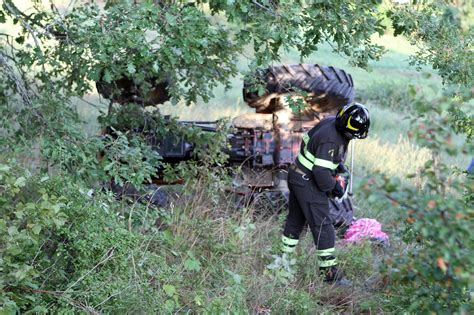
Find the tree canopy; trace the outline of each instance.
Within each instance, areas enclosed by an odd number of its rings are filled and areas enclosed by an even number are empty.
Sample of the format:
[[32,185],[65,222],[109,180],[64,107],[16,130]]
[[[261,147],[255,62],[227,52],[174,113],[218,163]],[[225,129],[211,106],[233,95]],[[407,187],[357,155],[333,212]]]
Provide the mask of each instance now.
[[[15,0],[4,0],[0,9],[0,26],[13,25],[18,32],[0,32],[0,66],[3,76],[0,82],[0,207],[0,245],[9,244],[1,251],[0,268],[6,275],[0,279],[0,310],[48,312],[43,306],[53,302],[35,296],[41,283],[63,288],[61,292],[46,293],[88,312],[92,310],[74,299],[74,287],[89,274],[104,267],[104,278],[97,280],[97,308],[116,294],[115,282],[107,283],[111,276],[118,276],[121,286],[131,278],[145,279],[139,291],[148,297],[155,295],[156,283],[174,275],[169,263],[182,258],[185,273],[200,271],[201,265],[191,250],[176,254],[172,246],[182,241],[160,231],[160,241],[167,246],[169,256],[145,255],[155,240],[145,233],[159,230],[154,222],[161,213],[151,214],[145,208],[143,216],[154,221],[134,229],[132,217],[135,206],[127,209],[128,223],[115,213],[115,199],[100,192],[95,200],[86,190],[102,179],[139,186],[154,174],[160,158],[143,139],[120,130],[102,138],[87,136],[72,101],[93,91],[98,81],[117,90],[120,80],[131,80],[139,91],[133,97],[150,95],[156,85],[163,84],[173,103],[180,101],[190,104],[200,100],[209,101],[218,85],[230,86],[232,77],[248,74],[279,61],[286,51],[295,50],[303,61],[325,43],[352,64],[366,69],[386,51],[372,39],[387,32],[406,37],[417,50],[410,60],[418,68],[428,64],[443,79],[443,94],[427,98],[408,88],[414,110],[412,139],[432,152],[432,159],[421,170],[426,178],[421,197],[419,187],[403,187],[399,181],[379,174],[365,183],[367,187],[403,211],[407,227],[404,235],[416,240],[413,253],[399,256],[385,265],[394,270],[393,287],[406,289],[407,295],[395,297],[404,305],[396,310],[449,312],[464,308],[473,256],[461,240],[470,239],[468,218],[472,218],[472,178],[458,170],[449,169],[440,159],[443,154],[456,154],[461,150],[472,152],[473,124],[472,103],[474,82],[473,11],[470,1],[415,0],[408,4],[375,0],[266,0],[188,1],[146,0],[72,1],[66,6],[56,6],[54,1],[31,0],[31,8]],[[199,174],[212,177],[211,166],[223,163],[226,156],[220,151],[227,135],[211,137],[191,128],[178,130],[177,124],[159,119],[159,111],[146,112],[139,106],[118,106],[111,100],[108,113],[101,113],[100,122],[105,128],[120,122],[149,129],[162,136],[171,130],[198,143],[204,167],[189,169],[167,169],[169,173],[184,171],[194,180]],[[40,176],[27,179],[15,161],[17,155],[30,156],[32,150],[40,156]],[[162,267],[163,275],[150,268],[140,274],[133,259],[133,269],[121,251],[134,250],[144,243],[142,266],[154,263]],[[157,311],[180,311],[175,285],[165,284],[160,292],[167,303],[157,306]],[[243,296],[240,276],[225,268],[233,280],[229,296]],[[460,150],[450,141],[453,132],[466,135],[468,141]],[[56,264],[59,271],[43,279],[41,270]],[[104,265],[116,252],[121,252],[115,269]],[[232,231],[252,230],[251,221],[246,221]],[[238,63],[243,59],[248,60],[248,68],[239,70]],[[193,303],[202,306],[202,295],[196,295]],[[97,158],[97,152],[109,152],[102,160]],[[213,202],[214,195],[207,191],[203,195]],[[81,297],[94,299],[86,289]],[[67,282],[69,274],[75,274],[74,283]],[[82,243],[82,231],[89,231]],[[176,224],[167,213],[169,222]]]

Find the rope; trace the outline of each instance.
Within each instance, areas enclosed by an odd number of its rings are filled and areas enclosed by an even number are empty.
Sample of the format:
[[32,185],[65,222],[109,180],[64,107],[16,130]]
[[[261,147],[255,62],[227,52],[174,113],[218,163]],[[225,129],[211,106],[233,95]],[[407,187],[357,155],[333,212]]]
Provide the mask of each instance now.
[[354,169],[354,165],[355,147],[355,141],[351,141],[351,163],[350,172],[351,172],[349,190],[349,194],[352,195],[353,191],[353,183]]

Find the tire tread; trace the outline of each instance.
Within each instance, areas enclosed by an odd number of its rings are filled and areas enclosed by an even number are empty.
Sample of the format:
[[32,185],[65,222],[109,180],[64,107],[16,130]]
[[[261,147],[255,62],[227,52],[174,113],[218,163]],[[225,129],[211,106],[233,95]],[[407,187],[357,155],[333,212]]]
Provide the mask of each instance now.
[[251,107],[255,108],[259,111],[265,110],[270,104],[272,98],[281,97],[296,90],[301,90],[310,93],[320,101],[330,104],[331,109],[335,109],[351,102],[354,97],[354,84],[352,76],[342,69],[331,66],[325,66],[317,64],[296,64],[290,65],[286,64],[284,65],[270,66],[269,68],[259,71],[253,76],[259,81],[263,81],[265,85],[265,94],[260,96],[253,90],[249,80],[245,80],[243,91],[244,101]]

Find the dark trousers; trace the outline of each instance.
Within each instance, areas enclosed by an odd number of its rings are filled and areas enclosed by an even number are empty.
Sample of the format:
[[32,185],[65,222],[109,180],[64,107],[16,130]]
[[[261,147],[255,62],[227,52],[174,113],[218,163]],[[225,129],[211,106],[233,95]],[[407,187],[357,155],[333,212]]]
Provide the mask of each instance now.
[[325,192],[320,191],[316,186],[313,180],[306,176],[290,168],[288,173],[289,201],[289,213],[287,217],[283,233],[287,237],[294,239],[298,239],[306,223],[308,224],[312,233],[315,244],[318,250],[333,248],[335,244],[335,231],[329,216],[329,203]]

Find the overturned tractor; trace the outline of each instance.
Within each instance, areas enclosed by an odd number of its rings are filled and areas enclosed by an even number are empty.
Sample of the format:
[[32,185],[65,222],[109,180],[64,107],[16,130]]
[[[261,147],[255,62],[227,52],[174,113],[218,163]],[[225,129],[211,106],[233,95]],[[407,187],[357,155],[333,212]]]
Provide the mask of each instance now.
[[[354,85],[351,75],[341,69],[329,66],[322,66],[315,64],[296,64],[290,65],[273,66],[260,71],[245,80],[243,91],[244,100],[250,107],[255,108],[255,113],[247,113],[234,118],[232,122],[232,132],[227,136],[229,147],[225,148],[230,166],[238,166],[243,171],[234,178],[232,191],[239,196],[242,203],[257,202],[262,196],[273,201],[277,200],[284,203],[287,201],[288,191],[286,180],[288,167],[297,157],[303,135],[325,117],[334,114],[344,105],[352,102],[354,97]],[[99,82],[98,89],[103,96],[117,102],[136,102],[144,106],[151,105],[167,99],[166,83],[160,83],[151,89],[152,95],[140,94],[140,87],[133,84],[133,80],[115,83],[121,87],[114,90],[112,85],[105,85]],[[156,149],[166,162],[174,162],[193,158],[193,147],[186,139],[170,136],[154,140]],[[346,198],[337,202],[331,200],[333,222],[338,225],[351,222],[353,210],[350,198]],[[181,124],[190,124],[208,132],[216,132],[216,122],[182,121]],[[295,112],[290,105],[295,100],[303,101],[305,105],[303,109]],[[157,100],[156,94],[160,94],[161,99]]]

